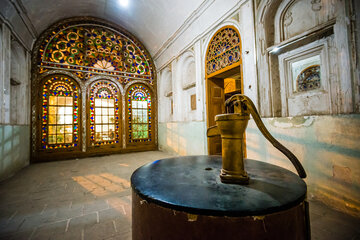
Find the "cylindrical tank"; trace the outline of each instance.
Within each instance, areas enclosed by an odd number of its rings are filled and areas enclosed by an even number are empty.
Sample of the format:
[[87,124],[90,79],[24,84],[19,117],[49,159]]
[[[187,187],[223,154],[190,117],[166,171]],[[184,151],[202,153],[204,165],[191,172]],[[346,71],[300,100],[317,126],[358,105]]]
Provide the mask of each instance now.
[[222,183],[219,176],[222,167],[221,156],[192,156],[188,157],[178,157],[155,161],[141,167],[135,171],[131,178],[132,190],[132,232],[133,240],[144,240],[154,239],[158,240],[211,239],[310,239],[310,232],[306,196],[306,185],[304,181],[292,172],[277,166],[255,160],[245,159],[245,164],[250,180],[248,185],[230,184]]

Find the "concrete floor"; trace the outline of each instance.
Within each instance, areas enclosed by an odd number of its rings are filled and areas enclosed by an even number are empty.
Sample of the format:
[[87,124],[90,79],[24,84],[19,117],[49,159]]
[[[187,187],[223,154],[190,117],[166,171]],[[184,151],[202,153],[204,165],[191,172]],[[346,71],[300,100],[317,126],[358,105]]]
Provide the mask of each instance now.
[[[0,239],[32,239],[69,239],[73,240],[80,239],[131,239],[131,201],[130,176],[135,169],[146,163],[159,159],[170,157],[170,155],[159,151],[153,151],[82,159],[35,164],[24,169],[11,178],[0,183]],[[333,210],[316,201],[310,201],[310,211],[312,235],[312,239],[360,239],[360,220]]]

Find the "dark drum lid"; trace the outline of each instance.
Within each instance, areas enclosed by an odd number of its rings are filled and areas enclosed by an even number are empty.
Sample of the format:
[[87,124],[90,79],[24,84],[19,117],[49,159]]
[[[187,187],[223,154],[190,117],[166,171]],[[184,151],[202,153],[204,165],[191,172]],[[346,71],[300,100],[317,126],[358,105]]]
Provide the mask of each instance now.
[[227,184],[222,183],[219,176],[221,168],[221,156],[189,156],[187,157],[178,157],[154,161],[139,168],[134,172],[131,178],[131,183],[133,191],[147,201],[168,208],[193,214],[216,216],[255,216],[264,215],[288,209],[300,203],[305,199],[307,186],[302,179],[292,172],[283,168],[274,165],[259,161],[245,159],[245,169],[248,173],[250,180],[249,185]]

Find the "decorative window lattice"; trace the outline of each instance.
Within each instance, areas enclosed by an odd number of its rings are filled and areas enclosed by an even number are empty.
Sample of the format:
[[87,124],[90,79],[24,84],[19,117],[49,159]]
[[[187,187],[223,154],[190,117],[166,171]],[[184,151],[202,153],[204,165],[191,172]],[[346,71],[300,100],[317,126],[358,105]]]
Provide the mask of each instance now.
[[79,90],[74,81],[69,78],[62,76],[52,76],[50,79],[46,80],[42,90],[43,93],[42,98],[42,138],[41,143],[43,149],[49,149],[70,148],[78,146],[79,142]]
[[129,132],[128,139],[130,143],[137,142],[147,142],[152,141],[152,137],[151,126],[152,122],[151,113],[152,115],[151,102],[152,104],[150,91],[144,86],[140,84],[135,85],[131,86],[128,92],[128,117],[129,115],[128,124]]
[[99,27],[82,25],[83,26],[61,26],[50,34],[40,47],[40,58],[38,62],[39,68],[39,73],[45,72],[49,69],[67,69],[75,73],[79,78],[89,78],[98,73],[115,77],[122,83],[126,83],[135,78],[148,81],[152,85],[153,71],[150,65],[150,59],[146,52],[136,40],[108,29]]
[[241,46],[240,37],[238,33],[235,29],[230,27],[226,27],[218,31],[212,39],[209,45],[206,58],[206,67],[207,75],[213,73],[231,65],[240,61],[241,59]]
[[101,80],[92,85],[90,92],[89,104],[90,108],[90,120],[89,118],[90,126],[90,142],[92,146],[106,145],[110,144],[119,143],[120,139],[119,134],[119,99],[117,87],[113,83],[106,81]]
[[309,67],[308,67],[301,72],[298,76],[296,80],[297,86],[297,90],[298,92],[302,92],[320,88],[320,65],[313,65]]

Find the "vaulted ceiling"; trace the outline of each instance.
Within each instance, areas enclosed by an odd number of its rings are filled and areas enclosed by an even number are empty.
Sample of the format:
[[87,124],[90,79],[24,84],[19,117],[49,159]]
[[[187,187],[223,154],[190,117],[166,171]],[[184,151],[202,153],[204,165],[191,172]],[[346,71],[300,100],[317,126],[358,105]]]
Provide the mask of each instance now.
[[[66,18],[78,16],[90,16],[105,19],[121,26],[137,37],[146,47],[153,56],[161,47],[181,26],[205,0],[128,0],[128,6],[122,6],[118,0],[0,0],[0,8],[3,7],[0,11],[1,15],[18,14],[22,21],[26,23],[28,29],[32,29],[32,35],[38,37],[40,33],[57,21]],[[4,17],[9,19],[9,15]],[[7,1],[7,5],[3,2]]]

